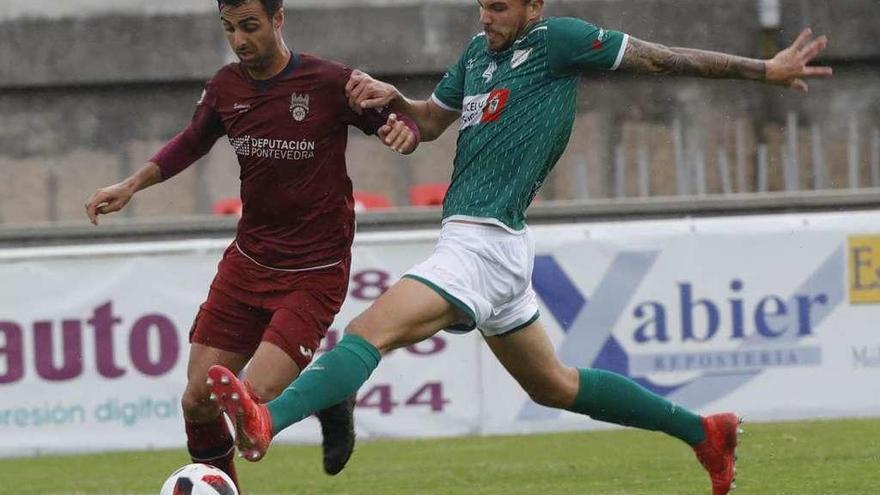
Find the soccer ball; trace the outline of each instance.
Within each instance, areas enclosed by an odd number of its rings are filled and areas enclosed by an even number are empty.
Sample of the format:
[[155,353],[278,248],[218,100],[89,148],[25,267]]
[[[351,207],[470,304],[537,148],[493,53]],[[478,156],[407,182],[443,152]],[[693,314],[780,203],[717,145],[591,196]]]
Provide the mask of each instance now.
[[178,469],[166,480],[161,489],[160,495],[239,495],[235,485],[228,475],[219,469],[205,464],[189,464]]

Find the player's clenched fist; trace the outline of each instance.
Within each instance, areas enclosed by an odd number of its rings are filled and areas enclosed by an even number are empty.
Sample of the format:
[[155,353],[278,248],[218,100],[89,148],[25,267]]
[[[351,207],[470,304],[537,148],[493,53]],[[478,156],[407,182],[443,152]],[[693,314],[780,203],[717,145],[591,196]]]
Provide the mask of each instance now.
[[416,149],[419,143],[419,138],[416,132],[403,121],[398,119],[397,115],[392,113],[385,124],[377,132],[378,136],[386,146],[402,154],[410,154]]

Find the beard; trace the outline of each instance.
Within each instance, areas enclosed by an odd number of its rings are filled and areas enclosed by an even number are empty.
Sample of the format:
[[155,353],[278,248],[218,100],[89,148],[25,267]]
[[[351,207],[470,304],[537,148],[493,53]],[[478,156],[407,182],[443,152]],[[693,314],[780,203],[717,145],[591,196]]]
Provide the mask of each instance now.
[[241,65],[248,69],[252,70],[259,71],[266,69],[269,65],[270,61],[270,57],[264,54],[255,54],[247,58],[243,58],[240,56],[238,56]]

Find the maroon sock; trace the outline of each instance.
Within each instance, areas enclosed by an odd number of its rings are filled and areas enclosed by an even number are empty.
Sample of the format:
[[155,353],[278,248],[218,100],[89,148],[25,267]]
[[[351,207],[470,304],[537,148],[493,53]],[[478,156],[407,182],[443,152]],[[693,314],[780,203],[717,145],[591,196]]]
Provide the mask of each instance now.
[[187,446],[193,462],[211,465],[220,469],[229,475],[238,488],[238,481],[234,463],[234,440],[224,416],[221,412],[216,418],[205,423],[199,423],[185,422],[186,432],[188,441]]

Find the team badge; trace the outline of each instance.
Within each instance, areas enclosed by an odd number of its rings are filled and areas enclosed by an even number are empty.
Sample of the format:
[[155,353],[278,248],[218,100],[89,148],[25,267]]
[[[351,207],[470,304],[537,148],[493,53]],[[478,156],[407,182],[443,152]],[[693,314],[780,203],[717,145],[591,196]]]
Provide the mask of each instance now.
[[497,121],[500,117],[505,107],[509,97],[510,89],[502,89],[493,91],[488,95],[481,119],[481,123],[487,123]]
[[301,123],[307,117],[309,110],[309,101],[310,97],[308,94],[300,95],[293,93],[291,96],[290,112],[294,120]]
[[500,99],[498,95],[495,95],[489,100],[487,108],[487,114],[494,114],[497,112],[500,105]]

